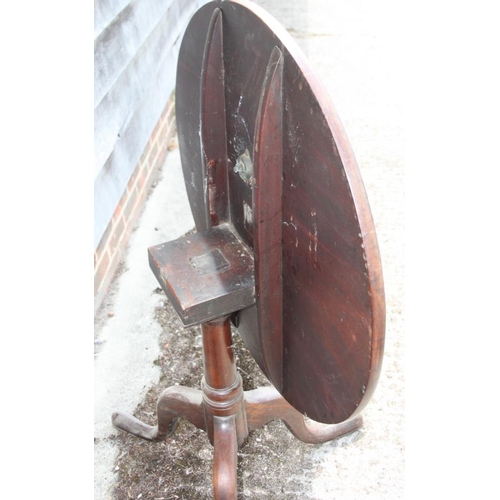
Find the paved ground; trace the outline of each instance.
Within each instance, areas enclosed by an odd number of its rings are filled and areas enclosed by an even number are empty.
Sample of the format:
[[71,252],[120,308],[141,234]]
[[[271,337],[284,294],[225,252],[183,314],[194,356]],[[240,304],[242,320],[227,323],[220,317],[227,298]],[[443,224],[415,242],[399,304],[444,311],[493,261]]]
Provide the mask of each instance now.
[[[381,1],[375,7],[364,1],[349,2],[310,0],[293,0],[285,3],[269,0],[256,2],[273,14],[289,31],[306,53],[330,92],[354,149],[367,190],[376,226],[383,263],[387,306],[386,347],[382,375],[374,397],[364,413],[365,423],[362,431],[339,442],[300,448],[301,459],[308,469],[298,467],[294,477],[273,477],[273,470],[267,471],[270,486],[280,481],[296,485],[293,494],[279,496],[274,489],[253,493],[247,498],[307,498],[320,499],[403,498],[404,470],[404,175],[403,140],[399,110],[400,94],[398,43],[392,28],[396,2]],[[193,224],[183,185],[178,150],[173,150],[168,156],[159,181],[148,200],[144,213],[132,238],[126,259],[96,319],[95,396],[95,499],[120,499],[113,492],[119,476],[117,466],[121,450],[109,417],[116,408],[134,412],[151,388],[158,385],[161,371],[156,362],[160,354],[159,340],[162,330],[155,313],[165,297],[154,293],[157,283],[148,266],[146,250],[149,246],[176,238],[192,228]]]

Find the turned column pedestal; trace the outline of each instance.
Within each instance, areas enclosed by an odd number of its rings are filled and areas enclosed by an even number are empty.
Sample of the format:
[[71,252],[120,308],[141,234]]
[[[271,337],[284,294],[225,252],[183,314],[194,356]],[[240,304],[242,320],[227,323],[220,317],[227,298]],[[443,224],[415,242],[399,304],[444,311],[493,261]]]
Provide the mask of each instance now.
[[313,444],[329,441],[360,428],[362,424],[362,416],[336,425],[328,425],[306,421],[302,415],[284,400],[280,394],[271,386],[243,392],[241,376],[237,372],[233,353],[230,322],[227,317],[210,321],[202,324],[204,363],[204,377],[202,381],[202,390],[195,390],[189,387],[175,386],[167,389],[160,395],[157,405],[158,424],[150,427],[129,414],[121,412],[114,413],[112,419],[114,426],[141,438],[152,441],[162,441],[174,433],[178,418],[182,417],[206,432],[213,447],[213,487],[215,499],[234,500],[237,496],[237,450],[244,442],[249,433],[275,419],[283,420],[288,429],[301,441]]

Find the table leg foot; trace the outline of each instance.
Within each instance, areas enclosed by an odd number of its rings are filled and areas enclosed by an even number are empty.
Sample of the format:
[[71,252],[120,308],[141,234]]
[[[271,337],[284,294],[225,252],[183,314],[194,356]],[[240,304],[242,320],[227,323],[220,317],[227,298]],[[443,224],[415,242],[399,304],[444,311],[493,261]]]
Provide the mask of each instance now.
[[295,437],[306,443],[313,444],[317,444],[332,440],[346,434],[358,429],[362,426],[362,415],[338,424],[323,424],[306,419],[303,415],[289,404],[279,393],[274,387],[264,387],[251,391],[245,392],[245,405],[247,422],[250,431],[260,428],[268,422],[275,419],[282,420]]
[[162,441],[174,433],[177,425],[178,420],[181,416],[186,419],[200,429],[205,430],[205,422],[201,391],[181,386],[174,386],[165,390],[158,399],[157,408],[158,422],[156,426],[151,426],[141,421],[129,413],[123,412],[115,412],[112,416],[112,422],[115,427],[143,439],[150,441]]
[[234,415],[226,417],[214,417],[213,421],[214,427],[214,444],[213,467],[213,487],[215,500],[236,500],[237,494],[237,450],[238,448],[237,441],[236,420]]

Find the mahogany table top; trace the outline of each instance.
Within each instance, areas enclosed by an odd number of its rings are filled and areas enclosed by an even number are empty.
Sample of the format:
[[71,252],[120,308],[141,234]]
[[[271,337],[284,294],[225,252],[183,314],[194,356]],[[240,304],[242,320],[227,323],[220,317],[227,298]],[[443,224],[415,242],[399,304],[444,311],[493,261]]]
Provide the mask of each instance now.
[[319,422],[338,423],[360,412],[371,397],[380,374],[385,330],[385,304],[381,264],[374,225],[360,173],[347,137],[330,98],[303,53],[285,29],[263,10],[247,1],[206,3],[195,15],[188,26],[180,48],[176,88],[176,111],[181,157],[188,196],[198,232],[227,222],[253,254],[255,267],[255,303],[235,314],[234,322],[247,347],[268,378],[289,403],[302,413]]

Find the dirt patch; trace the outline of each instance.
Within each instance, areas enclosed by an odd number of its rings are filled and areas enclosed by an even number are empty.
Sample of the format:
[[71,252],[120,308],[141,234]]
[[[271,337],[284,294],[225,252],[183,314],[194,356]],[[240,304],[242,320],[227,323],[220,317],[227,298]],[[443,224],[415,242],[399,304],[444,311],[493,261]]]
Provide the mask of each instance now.
[[[119,451],[115,469],[118,475],[115,491],[117,500],[134,499],[162,500],[185,499],[194,500],[212,498],[212,448],[205,433],[181,418],[175,434],[161,443],[151,443],[122,432],[115,438]],[[251,433],[238,454],[238,499],[270,498],[277,499],[297,499],[307,497],[307,471],[313,466],[307,452],[312,447],[297,440],[280,421],[275,421]],[[133,415],[151,425],[156,425],[156,402],[161,391],[173,384],[199,388],[203,372],[201,332],[199,327],[184,329],[173,308],[166,298],[156,310],[155,317],[163,329],[159,339],[161,352],[155,362],[161,369],[160,383],[148,392],[144,400],[137,408]],[[236,332],[233,333],[235,355],[238,370],[243,379],[244,389],[248,390],[269,384]],[[164,294],[159,287],[154,293]]]

